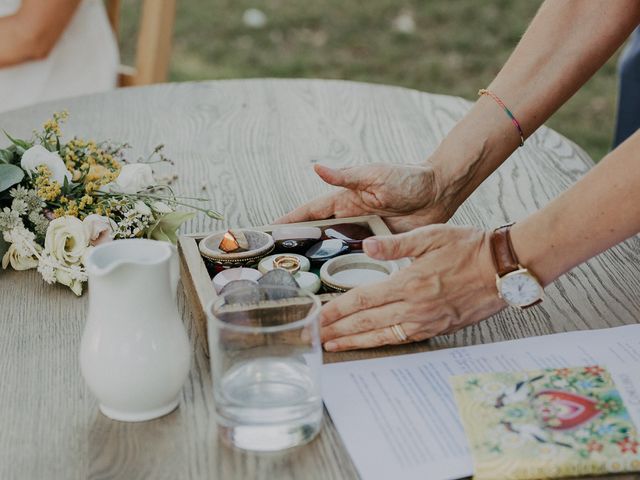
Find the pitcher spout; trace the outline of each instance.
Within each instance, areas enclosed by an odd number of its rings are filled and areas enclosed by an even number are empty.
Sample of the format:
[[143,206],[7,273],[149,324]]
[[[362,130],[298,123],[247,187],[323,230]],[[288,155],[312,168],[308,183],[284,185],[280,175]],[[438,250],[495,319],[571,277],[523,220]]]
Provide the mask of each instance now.
[[175,247],[164,242],[142,239],[126,239],[107,243],[95,247],[89,254],[85,262],[87,272],[90,277],[103,277],[112,274],[117,270],[127,267],[140,268],[155,266],[167,262],[171,264],[172,278],[175,267]]

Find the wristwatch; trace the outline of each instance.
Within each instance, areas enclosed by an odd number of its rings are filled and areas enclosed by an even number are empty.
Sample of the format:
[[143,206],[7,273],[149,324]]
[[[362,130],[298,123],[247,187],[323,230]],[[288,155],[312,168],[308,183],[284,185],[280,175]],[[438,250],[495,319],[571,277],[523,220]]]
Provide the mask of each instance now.
[[533,306],[541,302],[543,298],[543,288],[540,282],[533,272],[520,264],[512,244],[510,234],[511,224],[494,229],[490,237],[490,244],[494,265],[496,269],[496,284],[499,296],[511,306],[523,309]]

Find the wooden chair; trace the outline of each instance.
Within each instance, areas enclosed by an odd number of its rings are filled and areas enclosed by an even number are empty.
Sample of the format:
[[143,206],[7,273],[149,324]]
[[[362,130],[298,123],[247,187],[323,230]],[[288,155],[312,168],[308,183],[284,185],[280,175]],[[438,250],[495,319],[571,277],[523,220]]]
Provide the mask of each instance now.
[[[166,81],[169,65],[176,5],[176,0],[140,0],[143,2],[135,57],[135,67],[121,65],[119,75],[119,87],[154,84]],[[116,36],[118,38],[121,0],[105,0],[110,22]]]

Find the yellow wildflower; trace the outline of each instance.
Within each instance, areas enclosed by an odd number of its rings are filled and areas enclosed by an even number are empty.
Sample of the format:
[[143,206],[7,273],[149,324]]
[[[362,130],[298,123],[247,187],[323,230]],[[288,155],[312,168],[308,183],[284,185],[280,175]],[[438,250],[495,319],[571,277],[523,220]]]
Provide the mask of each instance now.
[[61,186],[57,181],[51,180],[51,170],[45,165],[39,165],[36,170],[35,187],[36,185],[36,193],[43,201],[54,201],[61,193]]
[[102,165],[92,164],[89,168],[88,172],[85,178],[85,182],[92,182],[103,178],[110,173],[108,169]]
[[66,209],[66,215],[71,216],[78,217],[79,213],[79,209],[77,204],[75,200],[70,200]]
[[92,196],[88,195],[85,195],[80,199],[79,210],[84,210],[87,205],[92,205],[94,200]]

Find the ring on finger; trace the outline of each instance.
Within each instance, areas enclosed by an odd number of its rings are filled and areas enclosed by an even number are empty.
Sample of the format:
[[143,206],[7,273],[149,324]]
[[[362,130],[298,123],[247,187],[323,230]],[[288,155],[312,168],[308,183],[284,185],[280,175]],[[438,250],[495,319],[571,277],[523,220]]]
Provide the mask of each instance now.
[[399,341],[400,342],[405,342],[409,339],[405,332],[403,328],[400,324],[395,324],[390,327],[392,331],[395,336]]

